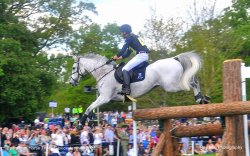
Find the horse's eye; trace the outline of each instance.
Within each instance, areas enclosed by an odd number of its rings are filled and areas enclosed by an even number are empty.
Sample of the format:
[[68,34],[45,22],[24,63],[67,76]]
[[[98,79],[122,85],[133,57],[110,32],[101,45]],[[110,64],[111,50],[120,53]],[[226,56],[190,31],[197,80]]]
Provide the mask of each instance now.
[[75,70],[75,67],[73,67],[73,70]]

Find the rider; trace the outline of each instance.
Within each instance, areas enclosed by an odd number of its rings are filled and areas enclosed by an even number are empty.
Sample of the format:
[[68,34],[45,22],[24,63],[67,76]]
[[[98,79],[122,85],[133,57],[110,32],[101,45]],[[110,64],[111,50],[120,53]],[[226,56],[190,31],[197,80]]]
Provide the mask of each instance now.
[[149,54],[149,50],[147,47],[138,36],[132,33],[132,29],[130,25],[126,24],[125,24],[120,27],[120,31],[122,35],[125,40],[125,43],[122,48],[118,54],[112,57],[113,60],[117,60],[122,59],[127,57],[131,54],[132,50],[136,52],[136,54],[122,69],[123,76],[124,80],[124,86],[119,94],[125,95],[129,95],[131,91],[130,88],[130,80],[129,71],[141,63],[145,61],[148,61],[149,57],[148,52]]

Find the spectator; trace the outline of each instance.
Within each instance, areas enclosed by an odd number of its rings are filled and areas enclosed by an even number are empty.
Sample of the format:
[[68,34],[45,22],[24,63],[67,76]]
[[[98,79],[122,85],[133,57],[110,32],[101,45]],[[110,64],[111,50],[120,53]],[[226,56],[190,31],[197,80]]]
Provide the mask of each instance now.
[[54,141],[55,142],[57,146],[64,146],[64,135],[65,135],[63,131],[61,130],[63,129],[57,129],[56,133],[52,133],[54,134],[52,137],[52,141]]
[[68,127],[64,127],[63,130],[63,134],[64,134],[63,138],[64,142],[65,145],[69,145],[71,141],[71,136],[70,136]]
[[185,153],[183,149],[184,144],[181,142],[179,142],[178,146],[179,144],[178,148],[178,152],[180,155],[184,155]]
[[73,156],[73,149],[74,148],[70,147],[68,149],[68,153],[67,151],[66,156]]
[[78,147],[74,147],[74,149],[73,156],[81,156],[81,152],[80,154],[79,149]]
[[131,127],[129,130],[129,144],[132,145],[133,145],[134,136],[133,133],[133,129]]
[[30,152],[24,141],[20,141],[20,142],[17,148],[16,148],[18,152],[18,155],[23,156],[29,156],[30,154]]
[[86,126],[84,126],[80,136],[80,141],[82,145],[84,141],[85,142],[88,144],[89,144],[89,140],[88,133],[89,135],[88,127]]
[[204,154],[207,152],[203,150],[197,142],[195,145],[194,152],[194,154],[199,154],[197,155]]
[[40,139],[40,145],[42,145],[48,143],[52,140],[51,137],[51,135],[47,133],[47,131],[46,130],[42,130],[41,132]]
[[107,147],[104,148],[103,156],[109,156],[110,154],[109,148]]
[[34,121],[35,127],[39,127],[40,126],[40,122],[39,118],[40,118],[38,115]]
[[123,154],[123,156],[126,156],[127,154],[127,152],[128,148],[127,150],[129,138],[127,132],[126,133],[127,127],[127,125],[123,125],[121,130],[119,134],[120,140],[121,138],[121,143]]
[[135,154],[134,153],[134,149],[132,148],[132,144],[131,146],[129,143],[128,148],[127,156],[134,156]]
[[213,153],[217,151],[216,150],[215,146],[212,142],[212,139],[209,139],[207,145],[206,143],[206,148],[207,154]]
[[76,144],[80,144],[80,137],[79,132],[75,126],[72,131],[71,129],[70,135],[71,137],[71,144],[74,144],[72,145]]
[[4,147],[2,149],[3,156],[9,156],[9,151],[8,153],[9,147],[8,145],[4,145]]
[[222,142],[222,139],[220,138],[218,138],[216,143],[215,144],[215,149],[218,151]]
[[36,145],[40,144],[40,136],[39,138],[38,133],[35,133],[33,130],[30,136],[27,141],[28,141],[30,147],[31,146],[38,146]]
[[10,146],[11,144],[11,138],[8,134],[6,137],[6,140],[4,141],[4,145],[6,145]]
[[20,142],[19,139],[19,135],[16,133],[14,133],[12,140],[11,138],[11,143],[15,145],[16,148]]
[[49,149],[49,156],[59,156],[60,154],[58,147],[57,147],[55,142],[51,142]]
[[117,123],[117,117],[115,116],[111,119],[111,123],[113,127],[116,127]]
[[115,135],[113,130],[110,124],[109,123],[106,129],[105,128],[104,135],[105,141],[110,143],[114,142],[114,139]]
[[4,127],[1,132],[1,146],[4,147],[4,141],[6,140],[6,136],[8,131],[8,128],[6,127]]
[[150,156],[151,152],[152,154],[152,149],[149,143],[147,147],[145,150],[145,156]]
[[87,147],[87,142],[83,142],[81,147],[80,148],[81,153],[82,151],[82,156],[89,156],[91,153],[91,149],[90,149],[88,145]]
[[68,121],[70,117],[70,109],[71,108],[68,107],[64,108],[65,116]]
[[145,152],[144,147],[143,149],[143,144],[141,143],[140,142],[138,152],[138,156],[144,156]]
[[18,150],[17,152],[15,144],[11,144],[11,147],[9,149],[9,151],[8,151],[11,156],[18,156]]
[[21,137],[20,135],[19,140],[21,142],[23,142],[27,143],[28,140],[27,135],[26,135],[24,130],[21,130],[21,135],[20,133]]
[[94,135],[93,133],[94,138],[94,142],[95,152],[95,156],[102,156],[102,143],[103,135],[100,128],[98,127],[96,127],[95,130]]

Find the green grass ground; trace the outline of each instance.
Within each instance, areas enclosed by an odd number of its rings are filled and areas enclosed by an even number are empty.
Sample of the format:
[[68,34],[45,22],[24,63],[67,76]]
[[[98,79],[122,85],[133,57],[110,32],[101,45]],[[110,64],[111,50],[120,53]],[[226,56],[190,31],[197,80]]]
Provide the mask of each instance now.
[[192,156],[216,156],[216,154],[202,154],[200,155],[189,155]]
[[199,156],[215,156],[217,154],[203,154],[201,155],[196,155]]

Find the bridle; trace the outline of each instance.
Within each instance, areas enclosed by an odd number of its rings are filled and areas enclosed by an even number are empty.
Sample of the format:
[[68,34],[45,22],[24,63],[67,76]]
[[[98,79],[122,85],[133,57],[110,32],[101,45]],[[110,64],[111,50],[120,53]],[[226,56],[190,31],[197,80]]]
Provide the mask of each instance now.
[[[74,75],[76,73],[78,73],[77,80],[75,79],[71,76],[71,79],[75,82],[73,83],[78,83],[79,78],[87,74],[82,74],[80,67],[79,63],[80,65],[80,59],[83,57],[79,57],[77,61],[78,62],[73,62],[76,63],[77,63],[77,70],[73,73],[71,74]],[[89,71],[89,73],[92,73],[104,66],[112,62],[114,60],[112,59],[109,60],[105,63],[98,67],[93,69],[94,70]],[[99,79],[96,81],[98,82],[107,75],[115,69],[114,67],[113,69],[106,73]]]
[[[77,68],[75,72],[72,73],[71,78],[74,82],[74,83],[78,83],[79,78],[85,75],[83,74],[82,73],[79,65],[80,63],[80,61],[81,57],[79,57],[77,61],[78,62],[75,62],[74,61],[74,65],[76,63],[77,64],[77,67],[75,68]],[[75,79],[72,77],[75,73],[79,74],[77,75],[77,79]]]

